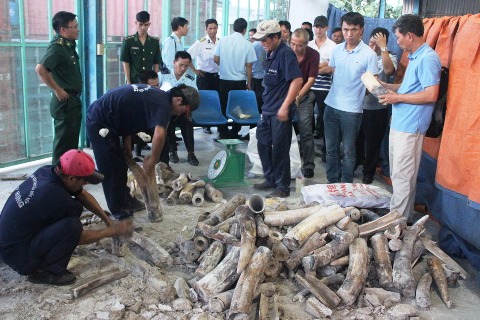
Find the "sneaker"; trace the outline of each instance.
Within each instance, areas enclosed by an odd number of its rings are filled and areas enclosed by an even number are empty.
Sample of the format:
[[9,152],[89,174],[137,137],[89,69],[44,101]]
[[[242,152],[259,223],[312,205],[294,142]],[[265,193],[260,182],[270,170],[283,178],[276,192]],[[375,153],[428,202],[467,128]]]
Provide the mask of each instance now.
[[177,152],[170,152],[169,154],[169,158],[170,162],[174,163],[178,163],[179,162],[179,158],[177,154]]
[[272,185],[266,181],[264,181],[264,182],[256,184],[253,184],[253,188],[259,190],[263,190],[274,189],[275,187],[276,186]]
[[282,191],[278,189],[275,189],[274,191],[267,195],[266,194],[266,198],[273,198],[277,197],[282,198],[289,197],[290,195],[290,191]]
[[373,181],[373,177],[369,176],[364,176],[362,180],[362,183],[365,184],[371,184]]
[[312,169],[304,169],[303,172],[304,177],[307,178],[313,178],[314,176],[314,170]]
[[47,271],[37,271],[29,275],[28,276],[28,281],[38,284],[44,284],[60,286],[68,285],[73,284],[76,280],[76,276],[72,273],[67,270],[62,274],[57,275],[51,273]]
[[194,153],[188,153],[187,160],[192,166],[198,166],[199,164],[199,162]]
[[206,127],[204,129],[203,127],[203,132],[206,134],[212,134],[212,132],[210,128]]
[[128,207],[129,211],[131,211],[132,214],[146,209],[145,204],[141,201],[134,197],[130,197],[127,202]]

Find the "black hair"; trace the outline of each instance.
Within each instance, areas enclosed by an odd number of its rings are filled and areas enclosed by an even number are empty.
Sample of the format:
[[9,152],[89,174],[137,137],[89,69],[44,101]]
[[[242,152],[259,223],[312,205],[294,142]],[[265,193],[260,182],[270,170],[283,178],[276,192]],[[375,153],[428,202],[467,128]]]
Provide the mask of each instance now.
[[191,63],[192,59],[192,58],[190,54],[186,51],[177,51],[175,54],[175,61],[177,61],[179,59],[189,59]]
[[184,84],[180,84],[176,86],[171,88],[169,91],[171,95],[171,97],[180,97],[182,98],[182,102],[181,105],[185,105],[188,104],[188,101],[182,89],[186,88],[187,86]]
[[182,17],[176,17],[172,19],[171,24],[172,31],[176,31],[179,27],[183,27],[187,24],[189,23],[188,20]]
[[342,32],[342,31],[341,27],[335,27],[334,29],[333,27],[332,33],[341,32]]
[[405,35],[410,32],[419,37],[422,37],[424,33],[424,27],[423,22],[421,17],[417,15],[405,14],[400,17],[395,23],[392,28],[392,30],[394,33],[397,29],[400,34]]
[[378,33],[382,33],[386,38],[387,43],[388,41],[389,35],[389,31],[387,29],[380,27],[376,27],[378,28],[373,29],[370,35],[370,38],[374,36],[374,35]]
[[257,29],[255,28],[253,28],[248,31],[251,32],[257,33]]
[[268,38],[273,39],[276,35],[280,40],[281,36],[281,32],[277,32],[279,33],[272,33],[267,35],[266,38]]
[[248,24],[246,20],[243,18],[239,18],[235,20],[233,26],[233,30],[240,33],[246,30]]
[[207,19],[205,22],[205,27],[207,28],[209,24],[216,24],[218,27],[218,23],[216,19]]
[[141,70],[138,76],[138,80],[140,84],[148,84],[148,80],[152,79],[156,79],[158,78],[158,74],[153,70],[149,69],[151,70]]
[[312,30],[307,28],[304,28],[304,30],[308,33],[309,37],[309,41],[312,41],[314,38],[314,34]]
[[64,11],[59,11],[53,16],[52,21],[52,28],[58,33],[60,33],[60,28],[63,27],[68,27],[68,23],[76,19],[76,15],[70,12]]
[[341,17],[341,24],[343,27],[343,22],[347,23],[349,25],[360,26],[362,29],[364,26],[364,16],[357,12],[348,12]]
[[301,24],[303,25],[307,25],[311,28],[309,29],[312,29],[312,23],[311,23],[307,21],[306,21]]
[[285,26],[289,31],[291,30],[291,26],[290,22],[285,20],[282,20],[277,23],[281,26]]
[[144,23],[150,21],[150,14],[146,11],[141,11],[136,14],[136,21],[139,22]]

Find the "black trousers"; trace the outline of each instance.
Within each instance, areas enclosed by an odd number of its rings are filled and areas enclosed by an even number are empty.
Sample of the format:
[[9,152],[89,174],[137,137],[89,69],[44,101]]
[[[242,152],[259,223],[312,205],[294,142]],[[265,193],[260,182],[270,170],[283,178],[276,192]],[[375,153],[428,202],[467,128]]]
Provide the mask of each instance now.
[[83,229],[82,225],[78,217],[67,217],[52,224],[41,230],[29,241],[22,242],[11,248],[1,252],[1,257],[4,262],[21,275],[28,275],[40,269],[57,275],[62,274],[66,271],[69,261],[74,250],[78,246]]
[[388,110],[386,109],[374,110],[363,110],[363,116],[361,132],[362,134],[359,133],[357,141],[357,160],[359,155],[363,161],[363,172],[364,176],[373,177],[375,174],[376,166],[378,162],[383,138],[386,131],[388,119]]
[[[324,130],[325,128],[324,120],[323,120],[325,108],[325,102],[324,102],[329,92],[330,91],[322,90],[310,90],[314,93],[317,106],[318,106],[318,114],[316,120],[316,124],[314,128],[313,129],[317,130],[321,133],[323,141],[322,152],[323,155],[326,155],[326,146]],[[315,123],[315,121],[312,122]]]
[[177,152],[177,145],[175,135],[175,129],[177,126],[180,127],[184,143],[186,148],[189,153],[194,153],[194,145],[193,126],[192,122],[184,115],[177,117],[172,117],[169,124],[167,131],[167,139],[169,142],[169,148],[170,152]]
[[198,76],[196,76],[196,82],[198,90],[213,90],[218,91],[219,89],[219,78],[218,73],[211,73],[203,71],[204,77]]
[[[229,91],[234,90],[246,90],[246,80],[237,81],[233,81],[220,79],[219,89],[220,91],[219,95],[221,107],[222,108],[222,112],[226,117],[226,110],[228,99],[228,95]],[[237,124],[233,124],[232,128],[229,133],[228,125],[222,125],[218,126],[219,136],[220,139],[238,138],[238,133],[241,129],[241,126]]]

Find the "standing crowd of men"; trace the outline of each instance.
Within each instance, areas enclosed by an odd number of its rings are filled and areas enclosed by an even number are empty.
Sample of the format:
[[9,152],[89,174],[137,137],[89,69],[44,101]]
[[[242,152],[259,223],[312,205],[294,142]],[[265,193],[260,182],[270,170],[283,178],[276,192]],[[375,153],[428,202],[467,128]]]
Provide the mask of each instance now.
[[[249,31],[249,40],[245,36],[249,24],[242,17],[235,20],[232,34],[219,39],[217,35],[218,23],[214,18],[205,21],[206,34],[185,51],[182,42],[189,29],[188,21],[180,16],[171,20],[172,34],[163,41],[161,49],[159,39],[149,35],[150,15],[143,10],[136,15],[136,34],[124,38],[120,58],[123,64],[126,85],[111,89],[89,106],[86,116],[86,130],[96,160],[77,148],[82,116],[80,98],[82,83],[78,56],[75,49],[79,31],[76,15],[62,10],[53,16],[52,26],[56,34],[36,68],[39,77],[53,92],[50,105],[55,131],[51,165],[39,168],[11,194],[0,215],[0,258],[20,274],[27,275],[30,282],[60,285],[72,284],[76,277],[66,269],[76,245],[94,242],[106,237],[130,235],[133,231],[131,218],[135,212],[143,209],[144,205],[130,195],[127,185],[127,157],[132,158],[132,146],[137,143],[137,156],[141,154],[142,141],[132,141],[138,132],[148,132],[152,136],[151,153],[143,158],[143,168],[147,174],[153,174],[157,161],[178,163],[177,140],[183,138],[188,153],[187,160],[191,165],[199,165],[194,150],[193,128],[191,114],[200,104],[199,90],[218,90],[223,113],[231,90],[254,90],[262,117],[257,124],[256,137],[265,180],[252,187],[272,191],[267,197],[289,197],[291,180],[289,153],[295,119],[299,132],[303,174],[307,179],[314,176],[314,136],[323,137],[323,153],[328,183],[352,182],[358,158],[363,160],[363,183],[371,183],[379,157],[381,142],[390,119],[388,105],[392,109],[389,140],[389,160],[393,191],[391,207],[410,219],[413,209],[416,181],[423,141],[438,93],[441,67],[438,55],[424,42],[422,18],[415,15],[402,15],[393,27],[399,46],[409,53],[409,63],[402,83],[393,84],[388,81],[397,69],[397,59],[387,48],[389,33],[384,27],[372,30],[368,44],[363,42],[364,18],[360,13],[350,12],[342,16],[340,30],[334,29],[331,40],[327,37],[328,19],[323,16],[316,17],[312,26],[308,21],[292,32],[289,21],[265,20]],[[378,98],[367,92],[359,77],[367,71],[375,75],[388,92]],[[104,229],[84,231],[79,219],[84,207],[100,217],[107,224]],[[83,189],[84,184],[102,182],[109,213],[103,210],[93,196]],[[225,125],[218,128],[219,138],[238,138],[239,127],[234,125],[230,130]],[[182,138],[177,138],[174,131],[175,125],[181,128]],[[317,120],[314,114],[315,104],[318,109]],[[212,133],[207,126],[203,132]]]

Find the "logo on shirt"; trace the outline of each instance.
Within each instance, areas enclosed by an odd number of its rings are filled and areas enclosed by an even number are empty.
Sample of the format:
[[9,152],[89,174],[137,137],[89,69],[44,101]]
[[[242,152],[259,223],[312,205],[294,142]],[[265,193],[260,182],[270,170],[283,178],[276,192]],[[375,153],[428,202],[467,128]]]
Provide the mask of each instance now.
[[268,73],[271,74],[275,74],[275,76],[278,72],[278,70],[274,69],[268,69]]
[[145,92],[147,91],[152,87],[148,86],[144,88],[140,88],[135,84],[130,85],[132,86],[134,92]]
[[22,199],[22,196],[18,187],[16,190],[14,196],[16,201],[19,208],[21,208],[28,204],[33,196],[34,196],[34,191],[36,190],[37,186],[37,177],[33,175],[31,177],[32,180],[32,184],[31,189],[25,198],[26,199]]

